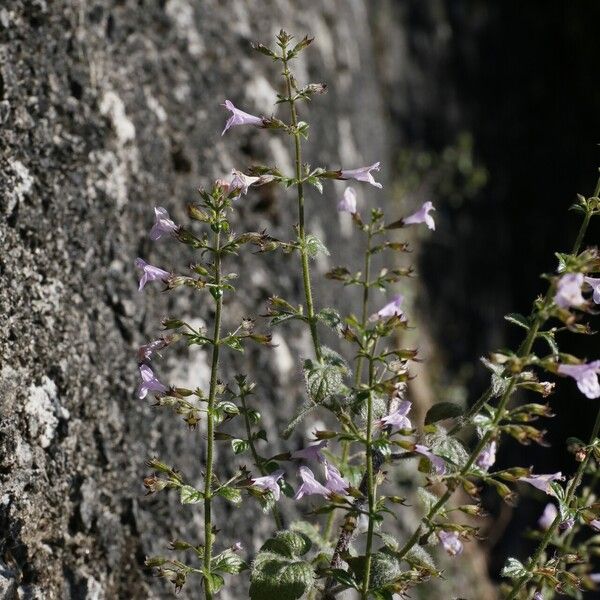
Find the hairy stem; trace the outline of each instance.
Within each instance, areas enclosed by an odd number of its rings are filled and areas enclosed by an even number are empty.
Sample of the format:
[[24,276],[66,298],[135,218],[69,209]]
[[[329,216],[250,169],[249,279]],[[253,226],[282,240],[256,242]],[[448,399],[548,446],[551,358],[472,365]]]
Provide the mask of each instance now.
[[366,440],[366,467],[367,487],[368,509],[368,526],[366,542],[364,578],[363,578],[361,595],[363,600],[367,600],[369,591],[374,523],[375,495],[376,494],[373,464],[372,430],[373,420],[373,395],[371,389],[374,381],[374,361],[375,345],[374,343],[373,353],[369,358],[369,392],[367,400],[367,417]]
[[308,252],[306,246],[306,240],[304,206],[304,187],[302,181],[302,158],[301,137],[298,131],[298,117],[293,94],[292,75],[289,69],[287,60],[283,59],[284,75],[289,106],[290,106],[291,124],[294,131],[295,171],[298,205],[298,234],[300,249],[306,312],[316,359],[321,362],[321,350],[317,330],[317,325],[315,316],[310,273]]
[[214,250],[215,262],[214,266],[215,272],[215,300],[216,304],[213,337],[212,342],[213,346],[209,394],[207,408],[207,430],[205,484],[204,489],[204,546],[205,598],[209,600],[213,599],[212,586],[212,581],[210,577],[212,553],[212,543],[213,539],[212,528],[212,488],[214,449],[214,408],[218,379],[217,381],[220,346],[222,302],[221,269],[220,232],[216,232],[215,237],[215,245]]

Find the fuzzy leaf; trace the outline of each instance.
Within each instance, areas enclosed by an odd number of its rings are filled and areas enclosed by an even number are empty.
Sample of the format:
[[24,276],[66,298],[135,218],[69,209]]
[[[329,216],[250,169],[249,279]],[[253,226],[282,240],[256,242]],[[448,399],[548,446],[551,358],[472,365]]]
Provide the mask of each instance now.
[[204,499],[204,493],[198,490],[191,486],[187,485],[183,485],[180,489],[180,500],[182,504],[192,504],[200,502]]
[[522,563],[516,559],[511,557],[512,558],[508,558],[506,566],[502,570],[501,575],[513,579],[517,579],[527,575],[530,576],[530,574]]
[[242,495],[239,489],[232,487],[226,486],[219,489],[216,493],[217,495],[222,497],[233,503],[235,505],[239,505],[242,501]]

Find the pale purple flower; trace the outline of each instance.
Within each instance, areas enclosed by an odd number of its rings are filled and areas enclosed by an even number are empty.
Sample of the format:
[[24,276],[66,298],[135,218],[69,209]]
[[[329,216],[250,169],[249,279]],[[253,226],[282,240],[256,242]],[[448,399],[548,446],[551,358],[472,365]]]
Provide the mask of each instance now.
[[313,472],[308,467],[302,466],[298,471],[303,482],[295,494],[294,499],[298,500],[305,496],[312,495],[320,495],[326,497],[332,492],[316,480]]
[[240,190],[240,195],[244,195],[248,192],[248,188],[255,183],[260,180],[260,177],[249,176],[233,168],[232,173],[232,178],[229,184],[229,188],[236,188]]
[[463,544],[459,537],[458,533],[454,531],[444,531],[442,530],[437,533],[439,539],[445,551],[451,556],[455,556],[461,554],[463,550]]
[[276,501],[280,499],[281,491],[278,481],[284,474],[284,470],[279,469],[268,475],[251,479],[253,486],[263,490],[270,491]]
[[143,270],[143,273],[139,283],[139,292],[143,289],[147,283],[155,280],[166,281],[170,278],[171,274],[164,270],[146,263],[143,259],[137,258],[135,261],[135,266]]
[[600,373],[600,359],[592,362],[578,365],[568,365],[560,364],[557,371],[561,374],[569,376],[575,379],[578,388],[587,398],[592,399],[600,398],[600,383],[598,377],[598,373]]
[[541,516],[538,521],[539,527],[544,530],[548,530],[552,524],[556,517],[558,513],[556,506],[552,503],[548,503],[545,507],[543,512]]
[[308,446],[302,449],[295,452],[290,457],[294,459],[313,460],[322,463],[325,461],[324,457],[321,451],[323,448],[327,447],[328,443],[327,440],[323,440],[318,443]]
[[600,520],[596,519],[592,520],[589,524],[595,531],[600,532]]
[[241,552],[244,548],[241,542],[237,541],[231,546],[231,550],[234,552]]
[[570,530],[574,525],[576,520],[572,517],[571,517],[566,519],[566,520],[559,524],[559,529],[562,531]]
[[600,583],[600,573],[590,573],[588,576],[592,582],[596,583]]
[[370,317],[371,320],[385,319],[393,317],[403,317],[403,312],[401,306],[404,300],[403,294],[397,294],[390,303],[387,304],[382,308],[375,314]]
[[543,595],[542,593],[538,591],[538,592],[535,593],[532,600],[544,600]]
[[590,285],[593,291],[593,300],[595,304],[600,304],[600,278],[584,277],[584,281],[589,285]]
[[168,341],[164,338],[160,338],[140,347],[138,351],[138,358],[139,362],[150,361],[153,355],[160,350],[168,345]]
[[557,285],[557,289],[554,298],[554,302],[560,307],[566,309],[575,306],[575,307],[584,304],[585,300],[582,295],[581,289],[584,281],[584,276],[580,273],[567,273],[560,278]]
[[366,182],[378,188],[383,188],[382,184],[376,182],[370,171],[380,171],[380,162],[377,162],[372,165],[350,170],[342,170],[340,179],[353,179],[360,182]]
[[229,110],[232,114],[227,121],[224,129],[222,135],[229,129],[232,127],[240,125],[244,125],[263,126],[263,118],[245,112],[235,107],[231,101],[225,100],[223,106]]
[[147,365],[144,364],[139,366],[139,370],[141,378],[141,381],[137,391],[138,398],[143,399],[147,396],[148,392],[154,391],[157,392],[162,393],[166,392],[168,388],[161,383],[156,377],[152,369]]
[[437,475],[444,475],[446,472],[446,464],[444,460],[440,457],[432,453],[430,449],[423,445],[416,444],[414,450],[419,454],[426,457],[431,463],[434,470]]
[[342,476],[339,470],[334,466],[325,461],[324,463],[325,469],[326,488],[331,492],[336,493],[345,493],[350,486],[350,485]]
[[435,223],[433,217],[429,214],[432,210],[436,210],[431,201],[426,201],[418,211],[407,217],[402,220],[404,225],[426,223],[427,227],[431,230],[435,230]]
[[155,241],[159,239],[163,236],[174,232],[179,228],[170,218],[166,209],[162,207],[154,207],[155,215],[155,222],[150,232],[149,236],[151,240]]
[[347,212],[353,214],[357,212],[357,203],[356,192],[353,187],[349,187],[345,189],[342,199],[339,202],[336,209],[340,212]]
[[409,429],[413,426],[407,416],[412,406],[412,402],[405,400],[401,400],[398,405],[398,408],[393,412],[385,416],[378,420],[379,427],[391,426],[395,429]]
[[546,494],[555,495],[555,494],[550,485],[551,482],[560,480],[564,479],[561,472],[558,472],[553,474],[548,474],[532,475],[528,477],[520,477],[519,480],[528,483],[538,489],[546,493]]
[[477,466],[483,470],[487,471],[491,466],[493,466],[496,460],[497,443],[494,439],[490,443],[485,446],[477,458],[476,462]]

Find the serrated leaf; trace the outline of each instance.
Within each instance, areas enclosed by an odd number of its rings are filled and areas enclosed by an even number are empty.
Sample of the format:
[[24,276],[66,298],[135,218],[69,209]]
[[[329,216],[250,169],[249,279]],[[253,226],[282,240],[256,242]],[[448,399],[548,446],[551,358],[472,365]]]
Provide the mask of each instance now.
[[231,440],[231,444],[234,454],[241,454],[245,452],[249,448],[249,444],[246,440],[242,439],[236,439]]
[[308,254],[310,258],[316,258],[319,254],[323,254],[329,257],[330,253],[325,245],[319,238],[312,234],[307,234],[305,240],[305,247]]
[[242,495],[239,489],[232,487],[226,486],[219,489],[215,494],[226,499],[231,502],[235,505],[239,505],[242,501]]
[[463,414],[464,411],[462,407],[452,402],[439,402],[431,407],[427,412],[424,423],[427,425],[443,420],[457,417]]
[[260,552],[267,551],[289,558],[299,557],[307,553],[310,549],[312,544],[308,536],[301,532],[295,531],[280,531],[274,537],[267,540],[261,548]]
[[200,491],[191,486],[187,485],[183,485],[180,489],[180,500],[182,504],[192,504],[200,502],[204,499],[204,493]]
[[513,579],[518,579],[522,577],[526,576],[530,577],[531,575],[520,561],[511,557],[507,559],[507,563],[502,570],[501,575]]
[[211,559],[211,571],[218,571],[223,573],[234,574],[241,572],[247,568],[246,562],[231,549],[227,549]]

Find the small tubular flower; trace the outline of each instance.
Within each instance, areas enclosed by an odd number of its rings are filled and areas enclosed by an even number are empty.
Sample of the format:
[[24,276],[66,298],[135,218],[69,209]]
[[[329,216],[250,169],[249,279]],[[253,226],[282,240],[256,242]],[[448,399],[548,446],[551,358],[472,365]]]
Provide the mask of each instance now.
[[414,450],[419,454],[427,458],[430,462],[434,470],[437,475],[443,475],[446,473],[447,469],[445,461],[440,457],[432,453],[431,450],[424,445],[416,444]]
[[303,482],[295,494],[294,499],[298,500],[305,496],[312,495],[318,495],[326,497],[332,492],[316,480],[313,472],[308,467],[302,466],[299,470],[299,474]]
[[284,470],[280,469],[275,471],[269,475],[251,479],[253,486],[263,490],[271,492],[276,501],[280,499],[281,491],[278,481],[284,476]]
[[585,303],[585,299],[583,298],[581,289],[584,282],[584,276],[580,273],[567,273],[560,278],[558,282],[556,292],[554,298],[554,302],[560,307],[565,309],[579,306]]
[[166,235],[177,231],[178,227],[170,218],[168,212],[164,207],[154,207],[155,215],[155,222],[149,234],[151,240],[155,241]]
[[600,398],[600,384],[598,376],[600,372],[600,359],[592,362],[578,365],[567,365],[561,364],[558,368],[558,373],[569,376],[575,380],[578,388],[587,398],[592,399]]
[[260,177],[249,176],[233,168],[232,173],[232,178],[228,185],[230,189],[236,188],[240,190],[240,195],[244,195],[248,192],[248,188],[255,183],[261,179]]
[[378,423],[380,427],[390,426],[394,429],[408,429],[412,428],[411,422],[406,415],[408,414],[412,406],[412,402],[405,400],[401,400],[399,403],[398,408],[393,412],[379,419],[377,423]]
[[159,351],[168,345],[169,340],[162,338],[160,338],[140,347],[138,351],[138,358],[139,362],[150,361],[155,353]]
[[327,447],[328,443],[327,440],[323,440],[318,443],[308,446],[291,454],[291,459],[313,460],[322,463],[326,461],[321,451],[323,448]]
[[588,284],[592,288],[593,292],[592,298],[595,304],[600,304],[600,278],[584,277],[584,282]]
[[143,259],[137,258],[135,261],[135,266],[143,270],[143,272],[139,284],[139,291],[142,291],[146,284],[152,281],[159,280],[165,282],[171,277],[170,273],[164,270],[146,263]]
[[435,230],[435,222],[433,218],[429,213],[433,210],[436,210],[431,201],[426,201],[418,211],[407,217],[402,220],[404,225],[416,224],[425,223],[430,230]]
[[224,129],[222,135],[230,128],[241,125],[263,126],[263,118],[245,112],[235,107],[231,101],[225,100],[223,106],[232,113],[227,121]]
[[401,307],[405,297],[401,294],[397,294],[390,303],[387,304],[376,313],[370,317],[371,321],[379,320],[394,317],[403,317],[403,312]]
[[139,366],[139,370],[141,379],[140,385],[138,387],[137,394],[139,399],[144,399],[151,391],[162,393],[166,392],[168,388],[157,379],[152,369],[147,365],[144,364]]
[[350,170],[342,170],[340,178],[345,180],[352,179],[361,182],[366,182],[378,188],[383,188],[382,184],[375,181],[371,171],[380,171],[380,162],[377,162],[372,165]]
[[493,466],[496,460],[497,444],[496,440],[492,440],[489,444],[485,446],[477,458],[476,461],[477,466],[486,471],[492,466]]
[[545,507],[543,512],[541,516],[538,521],[539,527],[544,530],[548,530],[552,524],[558,513],[556,506],[552,503],[548,503]]
[[326,461],[324,462],[325,470],[326,487],[330,492],[337,493],[345,493],[350,486],[350,485],[342,476],[338,469]]
[[342,199],[339,202],[336,209],[340,212],[347,212],[353,214],[357,212],[357,203],[356,192],[353,187],[349,187],[345,189]]
[[555,495],[555,494],[550,485],[551,482],[564,479],[561,472],[558,472],[553,474],[548,474],[532,475],[528,477],[520,477],[519,480],[529,484],[543,492],[550,495]]
[[437,534],[444,549],[450,556],[456,556],[461,554],[463,550],[463,544],[459,537],[458,533],[454,531],[439,531]]

